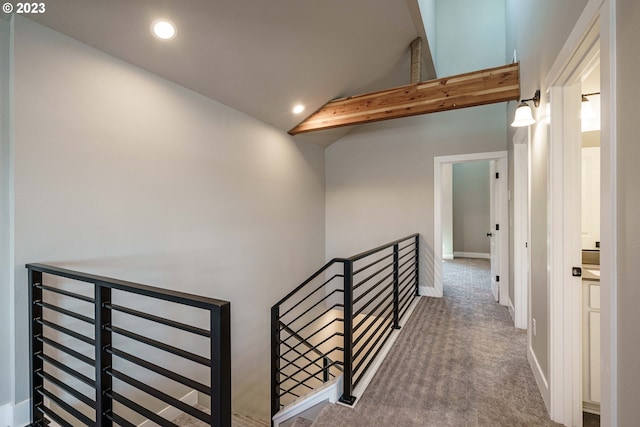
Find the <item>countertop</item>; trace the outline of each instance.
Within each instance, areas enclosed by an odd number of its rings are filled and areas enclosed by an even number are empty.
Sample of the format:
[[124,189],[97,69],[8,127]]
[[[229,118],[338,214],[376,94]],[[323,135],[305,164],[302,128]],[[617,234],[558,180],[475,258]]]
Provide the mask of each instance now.
[[582,279],[592,281],[600,281],[600,265],[596,264],[582,264]]

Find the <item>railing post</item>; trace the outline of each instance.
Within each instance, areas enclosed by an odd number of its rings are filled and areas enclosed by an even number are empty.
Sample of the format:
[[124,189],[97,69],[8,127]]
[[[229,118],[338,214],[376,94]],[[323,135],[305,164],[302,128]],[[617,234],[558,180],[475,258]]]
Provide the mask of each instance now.
[[400,329],[399,322],[399,244],[395,244],[393,247],[393,317],[393,329]]
[[417,296],[421,295],[419,293],[419,242],[420,236],[419,234],[415,236],[415,270],[416,278],[415,291],[415,295]]
[[43,396],[37,391],[43,388],[43,378],[36,373],[43,370],[43,361],[37,356],[43,353],[43,343],[37,339],[42,336],[42,325],[36,321],[42,318],[42,307],[37,305],[36,302],[41,302],[43,297],[43,290],[35,287],[38,284],[42,284],[42,273],[28,269],[29,291],[29,320],[30,336],[30,367],[31,419],[32,425],[46,426],[44,415],[37,408],[43,406]]
[[106,306],[111,303],[112,291],[110,287],[103,286],[98,281],[94,286],[95,302],[94,306],[95,332],[95,345],[96,411],[96,425],[111,425],[108,415],[112,413],[112,400],[108,395],[112,390],[112,377],[107,372],[112,368],[112,355],[106,350],[111,348],[112,342],[112,334],[110,330],[112,321],[111,316],[111,310]]
[[330,378],[329,371],[329,365],[330,365],[328,357],[323,357],[323,382],[328,382]]
[[211,382],[211,426],[231,427],[232,423],[231,394],[231,370],[230,315],[230,303],[210,307],[210,332],[211,364],[210,372]]
[[280,409],[280,395],[279,391],[280,381],[280,319],[280,313],[279,306],[274,306],[271,310],[271,416],[273,417]]
[[343,315],[344,319],[344,352],[343,395],[339,398],[340,402],[350,405],[354,404],[356,398],[352,395],[353,389],[353,374],[352,370],[353,364],[353,277],[353,261],[349,260],[344,260],[344,311]]

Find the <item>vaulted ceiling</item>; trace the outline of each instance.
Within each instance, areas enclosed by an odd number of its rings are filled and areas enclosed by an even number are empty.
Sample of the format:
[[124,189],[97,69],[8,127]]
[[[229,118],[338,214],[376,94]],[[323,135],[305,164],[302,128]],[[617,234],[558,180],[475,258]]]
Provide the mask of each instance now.
[[[410,43],[418,36],[426,37],[416,0],[187,0],[48,0],[46,13],[29,17],[40,23],[80,41],[263,121],[286,132],[302,119],[290,112],[294,104],[302,103],[307,107],[302,116],[311,113],[332,99],[407,84],[410,76]],[[161,17],[170,18],[178,28],[178,35],[174,40],[162,42],[153,38],[149,30],[151,21]],[[423,43],[423,80],[434,78],[435,73],[427,43]],[[328,144],[350,130],[340,128],[315,137],[320,143]]]

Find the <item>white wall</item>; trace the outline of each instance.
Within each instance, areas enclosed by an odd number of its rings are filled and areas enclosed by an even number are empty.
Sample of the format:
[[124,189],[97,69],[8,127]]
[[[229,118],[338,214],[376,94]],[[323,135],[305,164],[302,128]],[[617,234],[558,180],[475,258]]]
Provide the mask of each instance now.
[[449,163],[442,163],[441,192],[442,203],[441,216],[442,240],[442,249],[443,259],[453,259],[454,255],[454,239],[453,200],[453,164]]
[[[535,90],[543,87],[544,80],[560,50],[588,0],[573,0],[569,2],[560,2],[552,0],[507,0],[507,58],[511,58],[512,52],[516,48],[520,64],[521,95],[525,98],[533,96]],[[530,158],[531,166],[531,218],[531,240],[529,244],[531,256],[531,305],[530,320],[535,317],[537,325],[537,335],[531,339],[533,351],[540,365],[542,375],[548,379],[549,371],[549,331],[547,257],[548,225],[547,217],[548,165],[549,167],[548,124],[541,120],[531,128]],[[543,92],[541,106],[534,112],[540,119],[545,115],[548,101]],[[512,121],[516,103],[510,102],[508,120]],[[508,170],[513,170],[513,144],[509,143],[511,165]],[[509,128],[509,141],[512,141],[515,128]],[[513,188],[513,175],[510,173],[510,188]],[[513,272],[513,264],[509,270]]]
[[324,187],[322,147],[295,143],[289,136],[252,118],[132,66],[18,16],[15,37],[15,175],[16,255],[15,266],[18,397],[27,397],[26,262],[50,262],[78,269],[231,301],[233,404],[234,411],[269,418],[269,307],[324,262]]
[[437,54],[437,33],[436,10],[436,6],[437,0],[418,0],[420,10],[427,37],[427,40],[436,71],[438,73]]
[[489,161],[453,164],[453,252],[481,253],[490,254],[490,239],[485,235],[492,230],[490,222],[490,200]]
[[10,293],[11,279],[9,270],[10,260],[10,211],[9,207],[10,195],[10,142],[10,121],[9,117],[10,109],[10,21],[0,18],[0,379],[0,407],[12,401],[11,384],[11,359],[12,347],[11,342]]
[[640,25],[640,4],[635,0],[616,0],[617,15],[617,65],[617,149],[615,153],[617,164],[617,243],[618,310],[617,314],[618,330],[618,348],[616,349],[618,374],[618,425],[624,426],[637,424],[638,403],[638,392],[640,381],[640,365],[637,360],[640,350],[640,335],[637,328],[640,323],[640,286],[638,286],[638,262],[640,255],[640,188],[637,184],[640,180],[640,171],[638,167],[640,159],[640,129],[637,124],[637,100],[640,95],[640,58],[638,54],[638,41]]
[[434,228],[433,195],[434,157],[438,156],[506,150],[505,109],[503,103],[360,126],[350,134],[327,148],[325,160],[326,174],[326,258],[348,256],[418,231],[422,236],[420,286],[433,286],[433,235]]
[[436,68],[439,78],[477,70],[504,65],[512,61],[505,61],[506,34],[505,29],[505,0],[436,0],[436,18],[437,22],[436,31]]

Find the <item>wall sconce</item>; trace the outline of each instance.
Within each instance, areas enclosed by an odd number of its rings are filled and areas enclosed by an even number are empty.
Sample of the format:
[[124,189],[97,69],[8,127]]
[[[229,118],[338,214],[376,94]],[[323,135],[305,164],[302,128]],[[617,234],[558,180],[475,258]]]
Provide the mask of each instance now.
[[532,100],[535,107],[539,107],[540,101],[540,90],[538,89],[532,98],[528,99],[521,100],[515,112],[515,116],[511,126],[516,127],[521,127],[528,126],[535,123],[532,113],[531,108],[527,102]]
[[590,101],[587,97],[595,95],[600,95],[600,92],[593,92],[595,93],[582,94],[581,111],[581,119],[584,120],[594,119],[596,116]]

